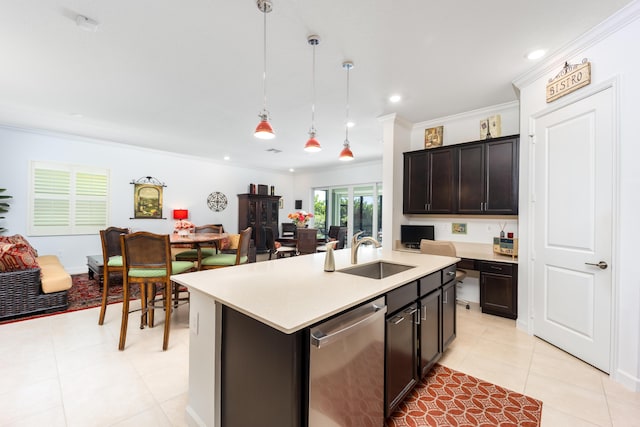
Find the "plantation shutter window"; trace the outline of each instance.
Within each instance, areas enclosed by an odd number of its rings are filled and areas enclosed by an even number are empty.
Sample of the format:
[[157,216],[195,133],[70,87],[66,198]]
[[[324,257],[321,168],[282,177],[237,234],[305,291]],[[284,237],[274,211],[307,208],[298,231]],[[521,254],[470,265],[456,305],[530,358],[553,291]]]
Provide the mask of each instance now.
[[31,173],[31,186],[29,236],[95,234],[108,226],[109,176],[109,171],[105,169],[74,165],[59,164],[40,162],[32,162]]

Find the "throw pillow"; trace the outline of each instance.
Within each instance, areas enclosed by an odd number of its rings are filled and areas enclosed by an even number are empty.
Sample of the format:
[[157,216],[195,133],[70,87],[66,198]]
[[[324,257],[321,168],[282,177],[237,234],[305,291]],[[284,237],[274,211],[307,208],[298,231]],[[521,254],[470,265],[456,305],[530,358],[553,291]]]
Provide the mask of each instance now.
[[6,272],[30,269],[39,268],[36,258],[33,256],[32,249],[30,246],[23,243],[0,243],[0,272]]
[[9,236],[0,236],[0,244],[3,243],[21,243],[26,245],[29,249],[32,254],[33,257],[37,257],[38,255],[37,251],[30,244],[27,240],[26,238],[19,234],[15,234],[17,235]]

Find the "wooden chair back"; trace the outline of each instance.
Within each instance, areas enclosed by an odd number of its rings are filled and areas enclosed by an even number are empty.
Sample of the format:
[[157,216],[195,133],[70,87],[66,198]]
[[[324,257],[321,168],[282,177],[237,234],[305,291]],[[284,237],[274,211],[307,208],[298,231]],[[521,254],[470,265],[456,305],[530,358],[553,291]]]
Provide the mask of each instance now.
[[297,231],[297,227],[295,224],[291,223],[283,223],[281,224],[282,228],[282,237],[295,237]]
[[124,270],[126,272],[133,268],[138,269],[158,269],[165,268],[167,275],[171,275],[171,262],[170,241],[168,233],[161,235],[148,232],[137,232],[120,236],[122,249]]
[[210,233],[219,234],[223,232],[223,228],[221,225],[207,224],[208,225],[197,226],[194,228],[194,232],[197,233]]
[[317,229],[313,228],[300,228],[297,232],[297,250],[299,254],[308,254],[317,252]]
[[104,230],[100,230],[100,234],[102,246],[103,258],[104,266],[106,266],[110,257],[115,256],[121,256],[122,252],[120,240],[120,235],[129,233],[128,228],[109,227]]
[[252,227],[247,227],[246,229],[241,231],[238,246],[236,257],[236,261],[235,264],[238,265],[241,263],[241,257],[249,257],[249,251],[251,240],[252,231]]

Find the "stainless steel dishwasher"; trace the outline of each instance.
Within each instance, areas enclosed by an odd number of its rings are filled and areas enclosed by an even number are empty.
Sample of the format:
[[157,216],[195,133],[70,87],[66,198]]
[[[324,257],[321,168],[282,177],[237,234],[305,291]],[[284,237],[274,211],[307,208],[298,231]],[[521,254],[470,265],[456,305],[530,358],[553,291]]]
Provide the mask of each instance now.
[[345,427],[382,427],[384,422],[384,339],[386,306],[384,296],[373,301],[350,310],[344,314],[327,321],[310,329],[309,427]]

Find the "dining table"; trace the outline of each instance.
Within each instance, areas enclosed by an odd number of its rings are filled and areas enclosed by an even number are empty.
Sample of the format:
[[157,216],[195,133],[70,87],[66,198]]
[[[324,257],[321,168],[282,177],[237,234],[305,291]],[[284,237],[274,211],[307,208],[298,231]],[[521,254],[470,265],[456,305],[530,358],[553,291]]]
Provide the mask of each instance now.
[[191,245],[191,247],[197,249],[199,261],[201,258],[201,250],[203,245],[212,244],[218,247],[218,242],[228,237],[228,233],[191,233],[187,234],[171,233],[170,236],[170,243],[172,246],[177,245]]

